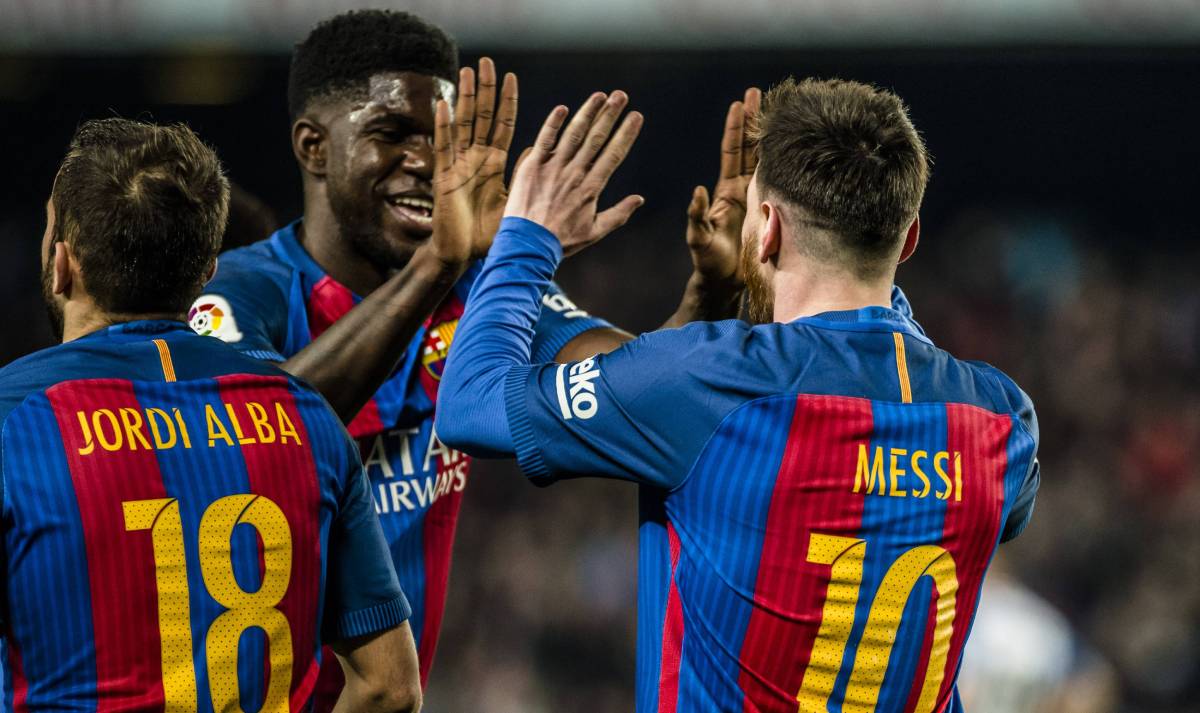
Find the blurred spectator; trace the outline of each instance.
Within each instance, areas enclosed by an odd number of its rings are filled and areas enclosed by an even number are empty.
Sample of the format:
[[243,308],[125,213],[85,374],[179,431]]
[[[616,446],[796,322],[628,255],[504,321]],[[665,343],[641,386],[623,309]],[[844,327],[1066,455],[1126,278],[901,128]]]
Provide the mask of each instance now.
[[222,243],[222,252],[253,243],[268,237],[281,226],[273,210],[260,199],[235,183],[231,182],[229,213],[228,221]]

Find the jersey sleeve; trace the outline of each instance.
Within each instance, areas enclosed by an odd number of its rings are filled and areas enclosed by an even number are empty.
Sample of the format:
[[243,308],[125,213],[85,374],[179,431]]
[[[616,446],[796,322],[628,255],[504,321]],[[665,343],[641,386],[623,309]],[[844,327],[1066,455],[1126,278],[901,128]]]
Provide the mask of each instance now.
[[290,279],[285,270],[241,251],[236,251],[219,257],[217,273],[194,303],[189,313],[189,325],[200,335],[220,338],[244,354],[261,360],[277,362],[285,361],[284,350],[287,339]]
[[578,335],[590,330],[600,328],[612,328],[612,324],[581,309],[568,297],[556,283],[551,282],[541,297],[541,308],[538,320],[535,324],[531,358],[532,363],[551,362],[563,347]]
[[411,616],[411,608],[399,584],[390,553],[370,495],[367,477],[355,452],[352,456],[353,471],[347,479],[339,511],[331,527],[328,546],[325,609],[322,634],[324,641],[337,641],[387,630],[400,625]]
[[1040,437],[1036,414],[1031,400],[1021,389],[1006,376],[993,368],[999,379],[1007,397],[1018,429],[1023,432],[1024,443],[1016,450],[1023,463],[1027,463],[1022,472],[1023,476],[1007,518],[1003,525],[1000,541],[1007,542],[1019,536],[1027,526],[1032,516],[1040,483],[1040,464],[1036,455]]
[[624,479],[667,489],[680,486],[721,418],[745,398],[735,383],[725,383],[719,365],[706,363],[717,350],[705,347],[712,341],[737,339],[740,322],[696,323],[683,328],[646,334],[612,352],[569,364],[543,364],[511,371],[505,387],[505,409],[518,463],[536,485],[585,475]]

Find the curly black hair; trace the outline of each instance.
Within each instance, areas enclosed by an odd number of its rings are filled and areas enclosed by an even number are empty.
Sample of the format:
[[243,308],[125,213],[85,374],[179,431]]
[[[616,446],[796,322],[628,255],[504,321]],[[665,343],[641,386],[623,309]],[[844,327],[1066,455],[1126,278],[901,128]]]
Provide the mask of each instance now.
[[410,13],[391,10],[358,10],[337,15],[316,25],[306,38],[295,46],[290,66],[288,90],[289,114],[294,121],[313,100],[344,92],[366,91],[366,85],[370,77],[381,72],[412,71],[456,82],[458,69],[458,49],[455,41],[439,28]]

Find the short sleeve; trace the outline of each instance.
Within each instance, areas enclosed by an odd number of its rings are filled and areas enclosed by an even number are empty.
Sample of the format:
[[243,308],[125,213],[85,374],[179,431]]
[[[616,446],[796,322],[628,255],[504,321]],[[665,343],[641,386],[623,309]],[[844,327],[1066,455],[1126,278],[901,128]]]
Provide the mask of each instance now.
[[721,350],[705,349],[710,342],[735,340],[736,322],[704,323],[646,334],[610,353],[567,364],[544,364],[510,369],[505,384],[505,409],[518,461],[531,481],[542,486],[555,480],[589,475],[624,479],[668,489],[680,486],[707,440],[725,414],[744,398],[732,384],[722,384],[721,370],[705,362]]
[[398,626],[411,616],[411,608],[399,584],[390,553],[371,498],[365,472],[354,453],[354,470],[347,480],[340,508],[331,528],[328,546],[325,609],[322,634],[325,641],[337,641],[387,630]]
[[189,313],[189,325],[200,335],[220,338],[244,354],[261,360],[277,362],[285,361],[284,353],[289,315],[288,286],[290,281],[280,266],[267,264],[239,251],[219,257],[217,273],[194,302]]
[[557,284],[551,282],[541,300],[541,310],[534,328],[534,336],[531,348],[531,363],[551,363],[565,345],[577,336],[592,329],[612,327],[611,323],[601,318],[596,317],[581,309],[565,294]]

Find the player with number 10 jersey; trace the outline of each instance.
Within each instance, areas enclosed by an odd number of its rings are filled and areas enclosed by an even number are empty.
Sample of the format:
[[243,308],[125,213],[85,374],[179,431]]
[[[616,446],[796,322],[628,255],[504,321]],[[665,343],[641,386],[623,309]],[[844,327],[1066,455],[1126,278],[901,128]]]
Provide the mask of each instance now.
[[604,144],[614,107],[585,106],[555,144],[564,113],[551,114],[531,155],[515,173],[507,214],[464,315],[442,388],[437,425],[447,443],[479,455],[513,455],[537,485],[584,476],[618,478],[641,484],[636,708],[640,711],[960,713],[956,676],[986,570],[998,543],[1018,536],[1030,518],[1041,473],[1035,459],[1038,431],[1031,401],[1006,375],[986,364],[959,360],[934,345],[892,294],[895,268],[916,246],[919,206],[927,171],[923,146],[896,95],[854,82],[788,80],[768,93],[758,125],[759,165],[747,191],[748,216],[742,234],[750,323],[730,320],[649,333],[608,354],[560,365],[531,359],[527,326],[536,315],[538,293],[592,222],[559,210],[596,196],[637,130],[633,114],[598,158],[571,156]]

